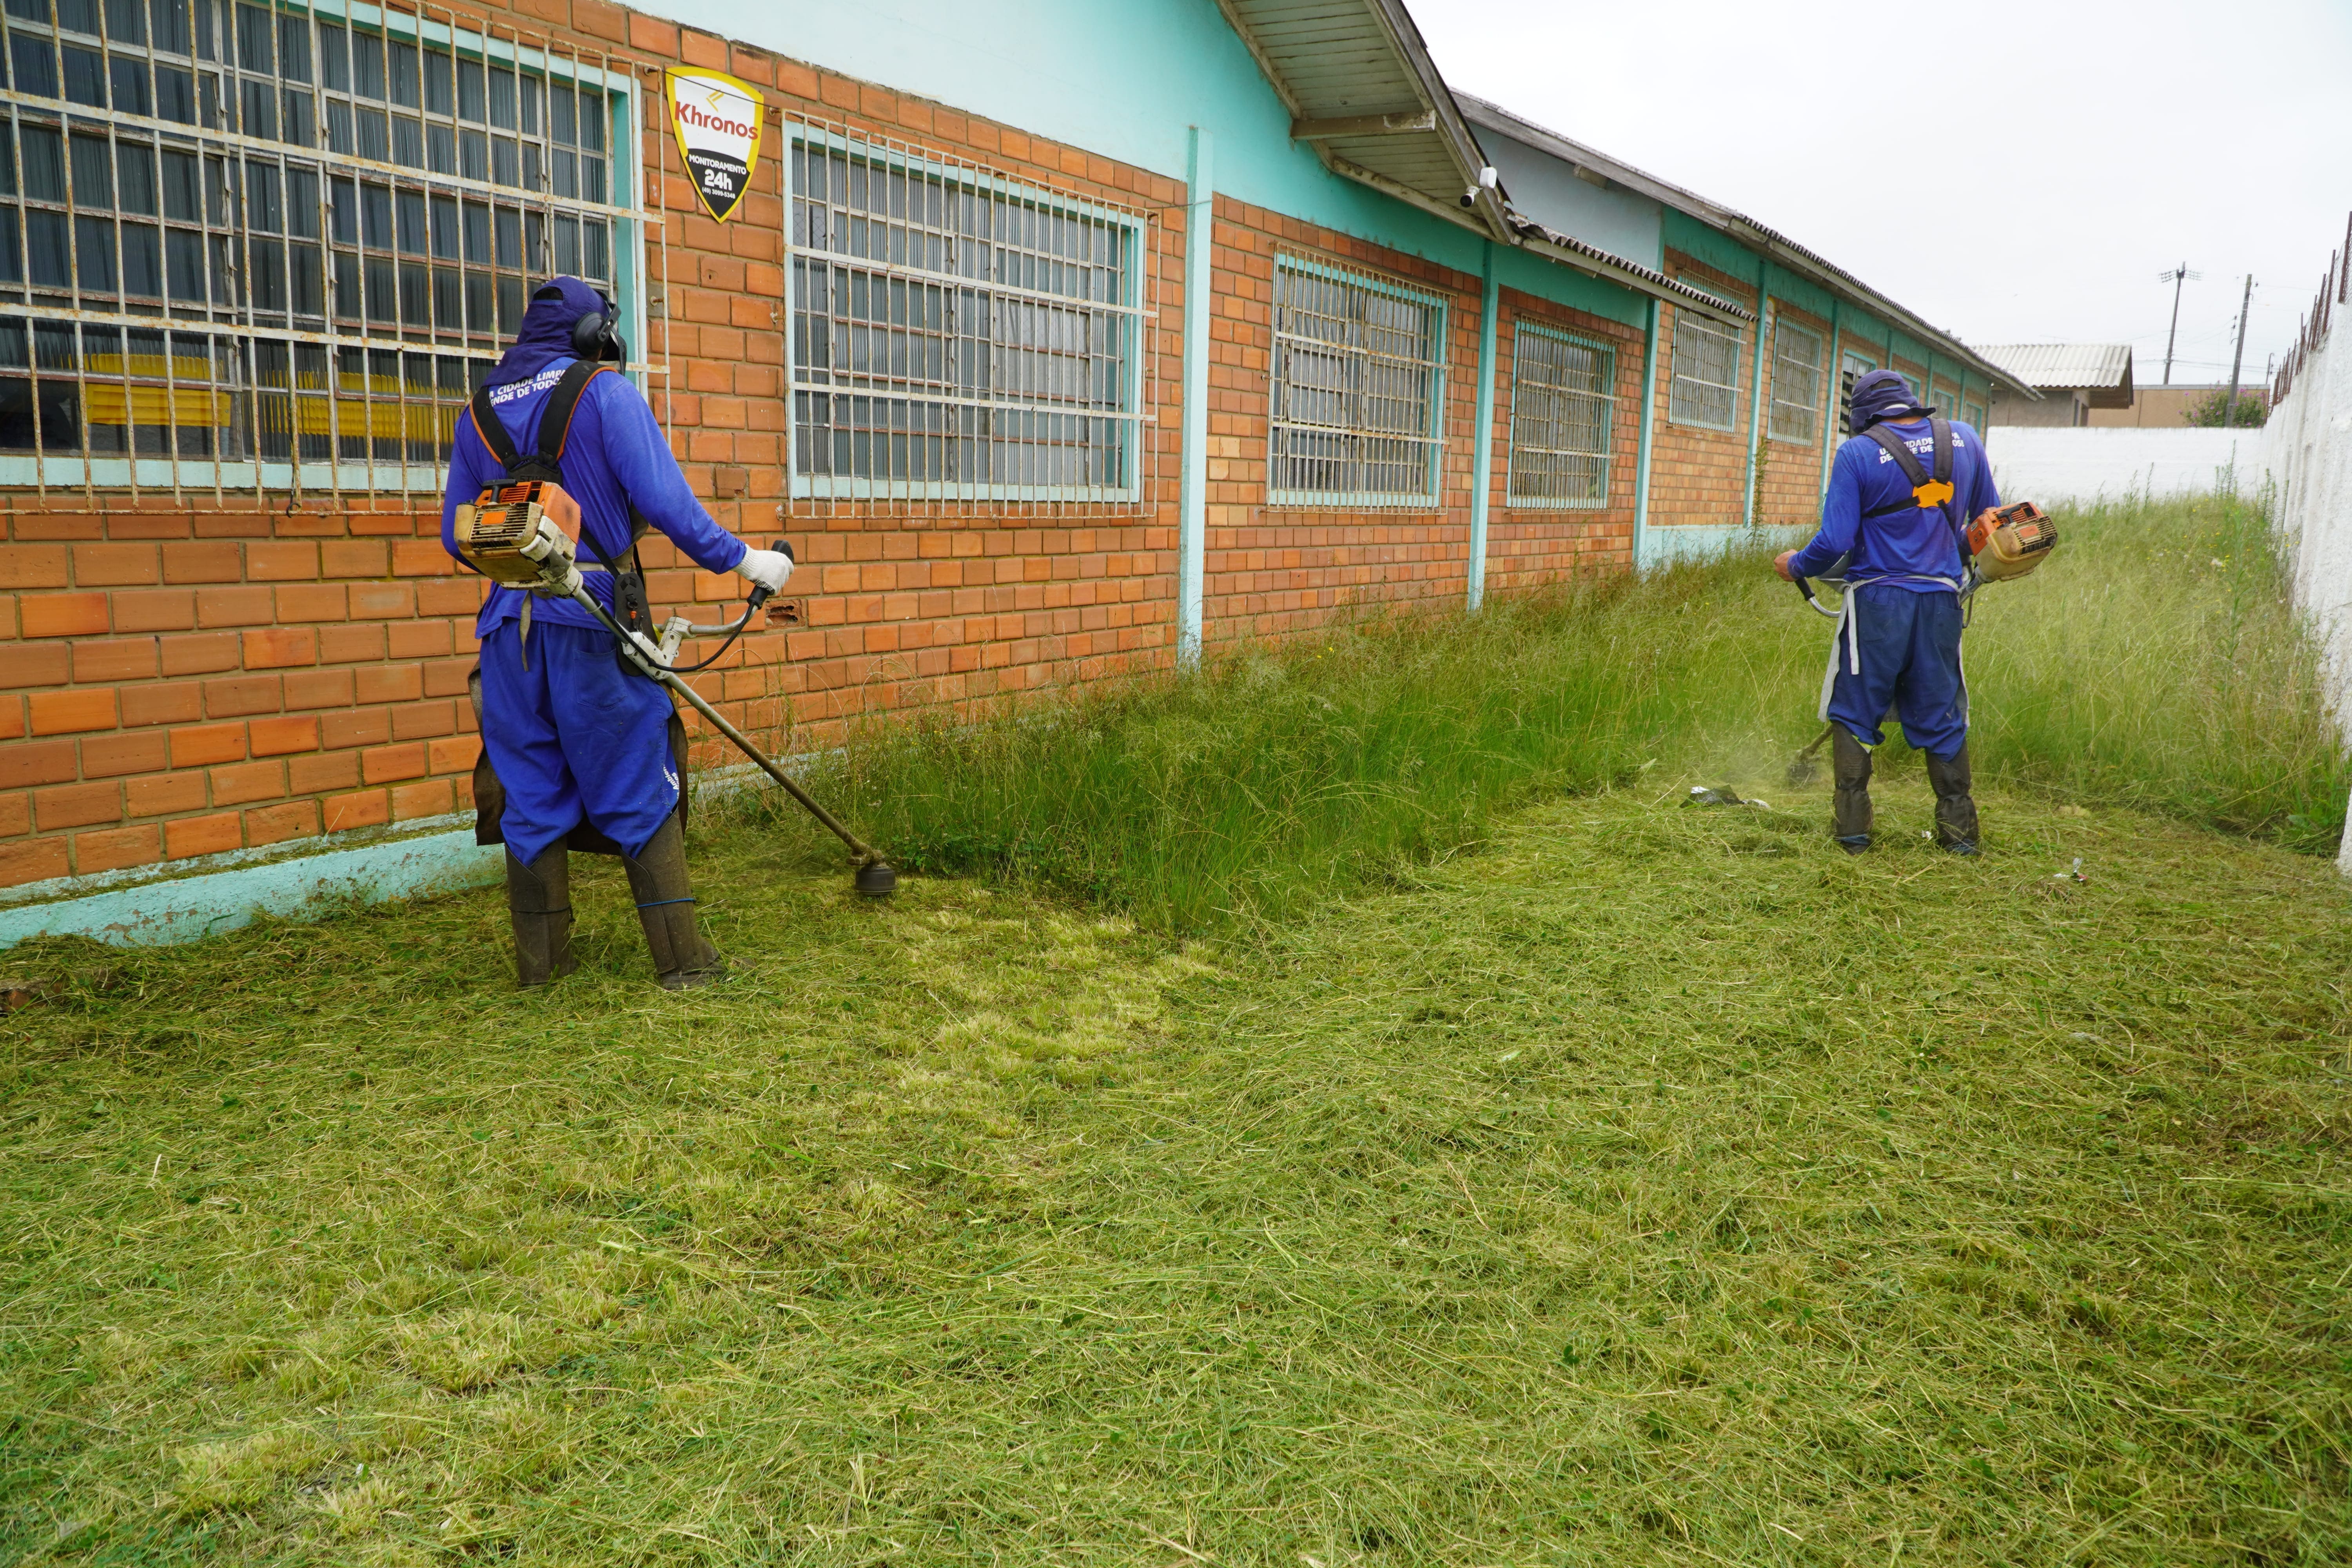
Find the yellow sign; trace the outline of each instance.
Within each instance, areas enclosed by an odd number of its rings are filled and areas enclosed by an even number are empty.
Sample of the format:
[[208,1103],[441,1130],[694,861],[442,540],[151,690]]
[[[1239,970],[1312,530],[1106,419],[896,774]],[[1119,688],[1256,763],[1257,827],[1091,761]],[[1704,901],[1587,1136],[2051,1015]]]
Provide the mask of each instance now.
[[764,100],[757,88],[718,71],[672,68],[664,73],[675,132],[697,198],[714,219],[722,222],[736,215],[756,166],[764,118]]

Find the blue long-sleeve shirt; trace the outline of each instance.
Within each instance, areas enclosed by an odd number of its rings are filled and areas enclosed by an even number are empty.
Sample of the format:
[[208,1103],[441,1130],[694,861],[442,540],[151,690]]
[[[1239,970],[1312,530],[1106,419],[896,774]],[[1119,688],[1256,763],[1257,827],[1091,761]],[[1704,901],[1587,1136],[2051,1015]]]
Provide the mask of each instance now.
[[[590,380],[580,400],[562,454],[562,489],[581,508],[583,531],[609,562],[623,563],[632,542],[630,505],[705,570],[726,573],[740,562],[749,548],[711,518],[691,491],[644,395],[619,374],[600,374]],[[475,428],[470,410],[457,420],[442,523],[443,546],[454,556],[457,553],[454,529],[457,506],[473,500],[504,471]],[[563,358],[527,379],[491,388],[492,406],[520,454],[536,451],[540,417],[554,387],[572,362]],[[487,637],[499,622],[520,616],[527,590],[496,586],[478,616],[477,636]],[[598,624],[586,611],[566,600],[543,598],[533,610],[534,619],[592,627]],[[589,593],[609,609],[613,589],[609,574],[593,571],[583,574]],[[583,563],[595,558],[583,547]]]
[[[1921,509],[1912,502],[1912,485],[1895,460],[1876,441],[1865,436],[1846,440],[1836,454],[1817,535],[1790,563],[1792,575],[1817,576],[1851,551],[1845,579],[1852,585],[1886,578],[1891,584],[1919,592],[1937,591],[1937,584],[1918,577],[1960,580],[1962,566],[1959,544],[1946,508]],[[1954,447],[1952,474],[1955,495],[1949,510],[1965,523],[2000,501],[1980,438],[1971,426],[1951,422]],[[1885,422],[1929,472],[1933,472],[1932,435],[1927,419]],[[1864,514],[1891,508],[1900,509],[1865,519]]]

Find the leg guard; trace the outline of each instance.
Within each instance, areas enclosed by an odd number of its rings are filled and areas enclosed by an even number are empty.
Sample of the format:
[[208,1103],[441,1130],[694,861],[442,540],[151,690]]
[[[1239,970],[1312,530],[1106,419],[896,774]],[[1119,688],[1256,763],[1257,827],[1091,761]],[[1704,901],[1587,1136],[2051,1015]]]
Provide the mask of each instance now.
[[541,986],[576,968],[571,954],[572,911],[570,907],[567,850],[560,840],[526,864],[509,849],[506,858],[507,884],[520,985],[527,987]]
[[1833,833],[1841,846],[1852,854],[1858,854],[1870,847],[1874,812],[1868,789],[1873,769],[1872,753],[1842,724],[1835,728],[1832,739],[1834,784]]
[[636,856],[622,858],[659,981],[666,989],[678,990],[712,983],[724,977],[724,965],[716,951],[700,937],[687,866],[682,826],[677,815],[668,817]]
[[1937,840],[1943,847],[1958,855],[1976,855],[1979,851],[1979,817],[1971,795],[1972,775],[1966,742],[1948,761],[1929,752],[1926,759],[1927,775],[1937,797],[1936,815]]

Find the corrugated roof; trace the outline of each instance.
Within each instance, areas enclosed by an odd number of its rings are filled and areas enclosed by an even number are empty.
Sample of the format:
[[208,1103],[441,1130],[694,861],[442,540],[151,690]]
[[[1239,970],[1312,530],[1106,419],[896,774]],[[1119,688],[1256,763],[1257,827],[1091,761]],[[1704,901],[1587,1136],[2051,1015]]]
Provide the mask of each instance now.
[[2011,384],[2021,392],[2033,396],[2032,386],[1992,357],[1991,351],[1972,348],[1950,332],[1933,326],[1838,266],[1758,221],[1574,141],[1489,101],[1459,91],[1454,95],[1469,122],[1518,140],[1585,172],[1614,183],[1696,218],[1849,300],[1878,313],[1945,353]]
[[[1507,243],[1512,238],[1498,192],[1478,188],[1485,159],[1401,0],[1217,0],[1294,117],[1293,137],[1309,142],[1332,170]],[[1465,190],[1476,193],[1470,205],[1461,204]]]
[[1985,346],[1979,351],[2036,388],[2077,389],[2118,389],[2128,395],[2132,383],[2132,347],[2127,343],[2035,343]]

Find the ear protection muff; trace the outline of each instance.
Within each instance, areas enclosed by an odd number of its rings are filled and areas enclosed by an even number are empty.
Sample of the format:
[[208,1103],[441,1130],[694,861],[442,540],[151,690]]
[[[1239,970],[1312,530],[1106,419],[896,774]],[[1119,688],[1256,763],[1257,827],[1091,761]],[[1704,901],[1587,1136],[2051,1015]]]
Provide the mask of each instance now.
[[610,300],[599,294],[601,310],[583,316],[574,322],[571,334],[571,345],[577,357],[593,362],[626,363],[625,348],[617,332],[617,313]]

